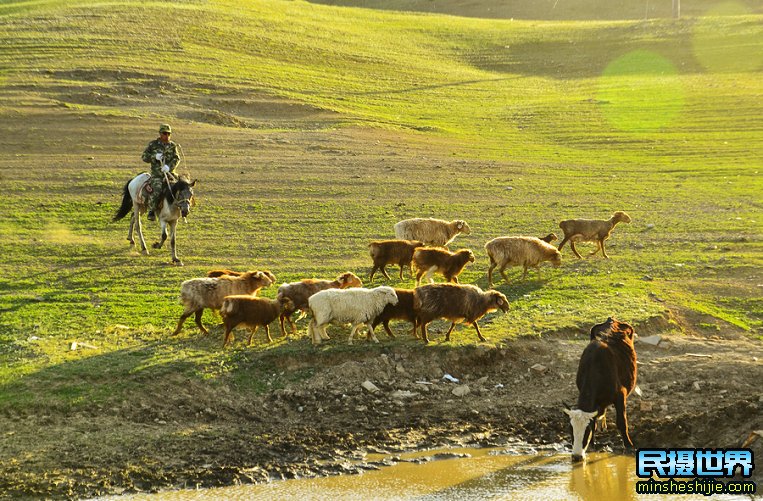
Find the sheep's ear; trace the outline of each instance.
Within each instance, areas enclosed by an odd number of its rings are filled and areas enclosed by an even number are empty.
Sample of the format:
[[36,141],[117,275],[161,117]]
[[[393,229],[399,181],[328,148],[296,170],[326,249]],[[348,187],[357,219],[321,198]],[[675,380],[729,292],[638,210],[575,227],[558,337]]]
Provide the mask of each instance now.
[[562,409],[564,413],[571,417],[572,415],[572,410],[568,408],[563,408],[565,409]]
[[462,229],[463,227],[463,223],[462,221],[458,221],[456,226],[458,229]]

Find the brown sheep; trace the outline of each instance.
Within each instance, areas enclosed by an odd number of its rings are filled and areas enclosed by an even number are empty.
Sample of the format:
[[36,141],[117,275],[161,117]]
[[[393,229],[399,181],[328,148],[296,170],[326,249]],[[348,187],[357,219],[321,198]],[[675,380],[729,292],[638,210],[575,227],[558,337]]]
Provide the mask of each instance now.
[[232,330],[240,324],[244,324],[252,330],[247,344],[251,345],[252,339],[259,326],[264,326],[268,342],[272,342],[269,330],[269,324],[278,318],[282,311],[293,309],[293,302],[288,297],[280,297],[274,300],[246,295],[232,295],[225,298],[220,311],[223,318],[225,329],[223,340],[223,348],[233,339]]
[[425,343],[429,342],[427,326],[433,319],[442,318],[451,320],[452,324],[445,336],[446,341],[450,341],[450,334],[457,322],[469,323],[474,326],[480,341],[486,341],[480,331],[477,321],[487,313],[499,309],[505,312],[509,309],[508,301],[505,295],[497,291],[489,291],[485,292],[473,285],[442,284],[430,284],[415,288],[414,296],[414,309],[417,315],[417,322],[420,326],[423,339]]
[[372,281],[376,271],[379,269],[386,279],[391,280],[385,268],[387,264],[400,266],[399,278],[403,280],[403,267],[407,266],[411,269],[411,263],[414,251],[419,247],[425,246],[422,242],[413,240],[384,240],[382,241],[374,241],[369,244],[370,255],[373,261],[373,267],[370,273],[369,280]]
[[582,257],[575,248],[575,242],[589,241],[597,243],[597,249],[590,254],[590,256],[596,254],[600,249],[605,258],[610,259],[606,253],[604,243],[609,237],[614,228],[619,222],[630,223],[632,219],[624,212],[617,210],[609,220],[599,220],[577,219],[561,221],[559,225],[564,233],[564,237],[558,248],[560,251],[566,242],[570,241],[570,246],[573,252],[578,258],[582,259]]
[[259,290],[272,284],[271,278],[262,271],[248,271],[238,277],[226,276],[215,278],[197,278],[184,281],[181,286],[180,300],[184,307],[184,311],[173,334],[174,335],[179,333],[185,321],[191,314],[195,314],[195,320],[197,325],[204,334],[209,334],[200,321],[205,308],[219,310],[226,296],[240,294],[247,294],[256,295]]
[[412,265],[416,270],[416,286],[420,284],[422,275],[426,274],[430,282],[434,282],[431,277],[434,272],[442,274],[447,282],[453,282],[458,283],[458,276],[469,262],[474,262],[475,258],[473,252],[467,249],[461,249],[453,253],[445,249],[425,247],[416,249],[413,256]]
[[414,290],[394,288],[395,292],[398,298],[398,304],[388,304],[380,314],[376,316],[372,323],[372,327],[374,328],[381,323],[389,337],[396,338],[389,327],[389,321],[394,319],[407,320],[413,324],[412,336],[417,337],[417,329],[416,314],[414,310]]
[[[209,270],[206,276],[212,278],[218,278],[224,276],[229,276],[236,277],[240,276],[244,273],[226,269]],[[267,270],[260,270],[273,281],[271,282],[275,284],[276,278],[274,274]]]
[[328,289],[345,289],[351,287],[362,287],[362,282],[356,275],[350,272],[345,272],[339,276],[336,280],[330,281],[326,280],[306,279],[297,282],[289,283],[285,283],[280,286],[277,293],[278,297],[289,297],[292,301],[294,307],[290,310],[284,310],[280,315],[280,325],[281,331],[284,336],[288,335],[284,326],[284,322],[287,318],[291,326],[292,333],[296,333],[296,324],[292,321],[291,316],[295,311],[300,310],[305,313],[309,307],[308,299],[314,294],[320,291]]
[[540,239],[533,237],[513,236],[511,237],[499,237],[491,240],[484,245],[490,260],[490,266],[488,272],[488,287],[493,288],[492,273],[497,266],[502,276],[508,284],[509,280],[505,272],[506,266],[524,266],[522,280],[526,279],[528,266],[537,268],[540,279],[540,264],[545,261],[549,261],[556,267],[561,266],[561,253],[552,245]]
[[554,233],[553,232],[539,239],[547,243],[550,243],[554,241],[558,240],[558,236]]
[[471,231],[469,225],[463,220],[446,221],[438,219],[428,218],[415,218],[401,221],[394,225],[394,229],[396,238],[400,239],[421,241],[427,245],[447,247],[450,242],[457,236],[462,233],[468,235]]

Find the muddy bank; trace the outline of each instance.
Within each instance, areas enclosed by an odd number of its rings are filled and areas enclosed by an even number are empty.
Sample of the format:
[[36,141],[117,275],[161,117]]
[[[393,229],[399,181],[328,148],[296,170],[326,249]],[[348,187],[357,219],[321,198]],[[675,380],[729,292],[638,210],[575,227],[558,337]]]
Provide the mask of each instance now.
[[[559,447],[568,440],[566,420],[560,409],[563,401],[573,403],[576,397],[574,374],[588,334],[570,332],[540,339],[530,338],[458,348],[443,344],[369,345],[363,351],[345,352],[330,348],[273,359],[265,355],[249,357],[246,363],[273,369],[264,391],[242,390],[235,380],[211,383],[170,375],[145,393],[127,396],[113,406],[86,407],[76,412],[45,408],[26,414],[5,410],[1,416],[4,452],[0,461],[0,493],[7,498],[80,498],[106,494],[175,488],[220,486],[288,478],[353,473],[381,465],[365,459],[367,453],[404,451],[455,445],[500,446],[516,442]],[[663,334],[657,347],[638,342],[640,396],[632,395],[627,404],[633,439],[637,446],[712,447],[740,446],[752,431],[760,429],[763,406],[760,383],[763,378],[763,350],[760,343],[731,331],[712,337]],[[598,436],[598,446],[622,450],[614,425]],[[660,334],[660,322],[644,326],[640,334]],[[762,437],[750,444],[758,457],[763,457]]]

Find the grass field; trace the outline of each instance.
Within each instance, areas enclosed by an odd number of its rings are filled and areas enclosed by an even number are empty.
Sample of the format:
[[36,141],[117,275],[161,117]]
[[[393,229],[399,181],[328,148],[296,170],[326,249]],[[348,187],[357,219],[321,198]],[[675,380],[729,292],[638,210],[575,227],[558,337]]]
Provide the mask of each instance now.
[[[492,20],[333,7],[299,2],[0,2],[0,253],[0,401],[17,409],[112,402],[174,370],[206,380],[233,373],[246,348],[220,351],[218,339],[198,339],[189,324],[179,339],[168,339],[181,312],[177,297],[180,283],[211,268],[271,269],[282,282],[308,277],[332,277],[348,269],[366,278],[370,265],[366,247],[369,240],[392,236],[392,225],[401,218],[427,216],[468,220],[473,232],[455,243],[476,250],[478,260],[463,273],[461,281],[486,287],[484,242],[501,235],[557,233],[559,220],[575,217],[608,218],[615,209],[628,211],[634,223],[617,227],[610,242],[610,259],[576,260],[566,248],[562,267],[525,280],[497,284],[512,302],[508,315],[490,317],[484,332],[491,342],[558,331],[579,330],[611,314],[638,324],[672,309],[693,316],[709,332],[728,324],[760,339],[763,322],[761,298],[763,111],[763,17],[749,8],[733,16],[641,21],[546,21]],[[144,168],[138,157],[161,122],[171,121],[186,157],[181,169],[199,180],[197,206],[179,232],[179,251],[187,266],[171,267],[166,249],[143,257],[126,246],[127,222],[111,223],[125,181]],[[305,337],[268,346],[260,339],[251,352],[309,350]],[[475,342],[472,332],[462,329],[453,344]],[[338,328],[328,350],[338,349],[346,333]],[[73,341],[94,347],[69,350]],[[147,239],[159,233],[149,223]]]

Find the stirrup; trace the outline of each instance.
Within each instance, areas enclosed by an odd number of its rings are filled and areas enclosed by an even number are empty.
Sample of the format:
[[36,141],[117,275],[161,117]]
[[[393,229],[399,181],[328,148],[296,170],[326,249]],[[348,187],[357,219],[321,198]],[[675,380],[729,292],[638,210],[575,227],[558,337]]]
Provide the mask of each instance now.
[[151,221],[155,221],[156,219],[155,213],[152,209],[151,211],[149,211],[147,215],[147,219]]

